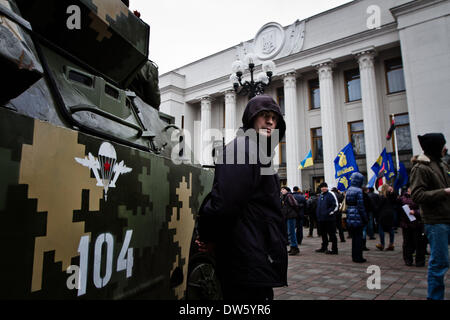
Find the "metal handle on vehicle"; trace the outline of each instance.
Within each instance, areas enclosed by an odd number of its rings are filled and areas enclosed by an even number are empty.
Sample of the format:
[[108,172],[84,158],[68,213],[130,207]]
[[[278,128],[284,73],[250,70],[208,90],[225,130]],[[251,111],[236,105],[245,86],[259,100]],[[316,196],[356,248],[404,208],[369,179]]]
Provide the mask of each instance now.
[[70,110],[72,114],[77,113],[75,112],[86,111],[91,112],[109,119],[131,128],[137,130],[138,132],[137,136],[138,138],[142,136],[143,132],[142,128],[138,127],[138,126],[128,122],[119,117],[118,117],[100,109],[94,106],[87,105],[83,104],[79,105],[77,105],[69,107]]

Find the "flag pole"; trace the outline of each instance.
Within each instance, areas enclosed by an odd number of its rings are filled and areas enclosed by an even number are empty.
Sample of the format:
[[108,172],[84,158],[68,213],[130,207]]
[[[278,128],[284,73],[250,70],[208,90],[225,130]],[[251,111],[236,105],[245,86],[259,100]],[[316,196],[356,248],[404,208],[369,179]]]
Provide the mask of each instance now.
[[[397,139],[396,130],[393,130],[394,139],[395,151],[396,159],[396,163],[397,175],[399,171],[399,161],[398,148]],[[392,120],[395,123],[394,113],[393,115],[392,113]]]

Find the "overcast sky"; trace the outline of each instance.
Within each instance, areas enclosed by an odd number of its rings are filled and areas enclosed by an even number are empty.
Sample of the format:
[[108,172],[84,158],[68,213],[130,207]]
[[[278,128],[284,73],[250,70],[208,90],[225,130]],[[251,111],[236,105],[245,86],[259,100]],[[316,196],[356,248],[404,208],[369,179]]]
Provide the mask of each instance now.
[[291,24],[297,20],[301,20],[351,1],[352,0],[258,0],[161,0],[157,1],[147,0],[130,0],[130,9],[139,11],[143,20],[150,25],[150,40],[149,59],[157,63],[159,67],[159,73],[162,74],[220,51],[227,49],[240,43],[253,39],[259,29],[268,22],[277,22],[283,26]]

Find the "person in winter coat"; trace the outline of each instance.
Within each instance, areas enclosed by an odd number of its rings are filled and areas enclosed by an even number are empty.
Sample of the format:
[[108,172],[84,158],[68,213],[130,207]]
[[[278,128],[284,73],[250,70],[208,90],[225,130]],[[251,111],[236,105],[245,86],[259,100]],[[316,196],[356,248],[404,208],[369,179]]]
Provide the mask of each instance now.
[[[322,238],[322,243],[321,248],[316,250],[316,252],[324,252],[328,254],[338,254],[338,250],[336,232],[336,219],[335,214],[339,208],[338,201],[334,193],[328,191],[328,187],[327,183],[323,182],[319,186],[321,193],[318,198],[317,209],[316,211],[317,217],[320,227]],[[332,243],[332,251],[328,250],[328,237]]]
[[[216,260],[217,273],[221,282],[224,299],[245,300],[251,299],[260,300],[273,300],[273,287],[287,286],[287,236],[286,223],[281,211],[279,178],[275,171],[268,170],[272,163],[266,164],[261,155],[269,153],[273,157],[274,149],[285,134],[286,126],[280,108],[271,96],[265,95],[257,95],[248,102],[242,118],[243,126],[240,131],[244,133],[239,135],[224,147],[223,154],[218,157],[225,160],[221,163],[216,163],[212,190],[203,202],[199,211],[198,224],[198,237],[197,241],[200,251],[213,250]],[[238,160],[239,150],[245,151],[245,164]]]
[[393,227],[394,227],[394,222],[395,210],[397,210],[397,196],[392,186],[384,183],[381,187],[379,208],[378,211],[378,221],[380,242],[375,247],[382,251],[385,247],[385,232],[389,232],[389,246],[385,249],[389,251],[394,251],[394,239],[395,235]]
[[294,186],[293,191],[293,195],[296,200],[298,205],[299,205],[298,209],[297,222],[297,239],[298,245],[301,245],[303,238],[303,227],[305,219],[306,198],[305,197],[300,191],[301,190],[297,187],[299,186]]
[[[338,232],[340,240],[340,242],[346,242],[345,238],[343,225],[342,218],[342,213],[339,209],[335,214],[336,218],[336,225]],[[341,208],[343,201],[345,197],[343,193],[342,193],[335,187],[333,187],[331,191],[333,192],[336,197],[338,201],[339,208]]]
[[371,211],[369,211],[368,216],[369,220],[367,228],[367,234],[369,235],[369,239],[374,240],[376,239],[374,235],[376,229],[377,230],[378,230],[377,226],[374,221],[378,219],[378,211],[379,195],[374,192],[374,188],[372,188],[374,187],[368,188],[367,196],[369,197],[370,201],[370,203]]
[[286,220],[287,224],[288,237],[290,244],[290,249],[288,252],[289,255],[296,255],[300,253],[298,246],[297,238],[296,233],[296,222],[298,214],[298,204],[291,192],[290,187],[281,187],[281,211]]
[[430,247],[430,257],[428,265],[428,299],[439,300],[444,299],[445,287],[444,278],[449,266],[449,260],[448,245],[450,241],[450,167],[440,159],[447,153],[445,136],[441,133],[429,133],[418,137],[421,146],[424,152],[422,155],[416,156],[412,159],[414,165],[411,171],[410,184],[412,199],[420,208],[420,212],[423,219],[425,231]]
[[363,251],[370,251],[370,250],[366,245],[367,241],[368,227],[370,223],[370,214],[373,210],[372,206],[372,202],[368,194],[368,188],[364,187],[362,187],[363,193],[364,206],[367,217],[367,223],[363,228],[363,238],[362,236],[363,242]]
[[308,237],[313,237],[313,233],[314,227],[316,228],[317,236],[320,237],[321,235],[317,219],[317,214],[316,214],[318,198],[317,194],[315,192],[311,191],[309,194],[309,199],[307,200],[306,207],[306,214],[308,215],[309,219],[309,232]]
[[425,257],[427,242],[424,232],[424,225],[420,213],[419,206],[415,204],[411,197],[411,190],[409,187],[406,192],[400,197],[401,204],[408,207],[411,215],[415,218],[412,222],[406,213],[403,209],[400,216],[400,227],[402,228],[403,242],[402,248],[403,250],[403,258],[406,265],[411,267],[413,264],[413,255],[415,252],[415,265],[422,268],[425,264]]
[[362,187],[364,176],[358,172],[354,172],[350,178],[350,186],[346,193],[347,215],[347,227],[351,235],[352,241],[352,258],[353,262],[362,263],[367,261],[363,257],[363,229],[368,220],[364,202],[364,197]]

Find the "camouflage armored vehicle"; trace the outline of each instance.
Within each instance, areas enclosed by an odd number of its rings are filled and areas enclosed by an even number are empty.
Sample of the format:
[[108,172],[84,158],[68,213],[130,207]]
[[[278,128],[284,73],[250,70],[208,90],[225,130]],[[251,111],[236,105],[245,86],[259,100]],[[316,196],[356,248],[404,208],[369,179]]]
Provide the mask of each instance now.
[[0,250],[1,298],[38,299],[117,299],[124,298],[179,299],[185,297],[188,282],[190,298],[216,298],[218,293],[212,259],[196,252],[193,240],[196,214],[201,202],[211,187],[213,176],[211,170],[188,164],[175,165],[174,158],[183,159],[182,133],[174,124],[174,118],[159,111],[159,92],[157,84],[157,68],[148,58],[150,26],[135,16],[121,0],[0,0]]

